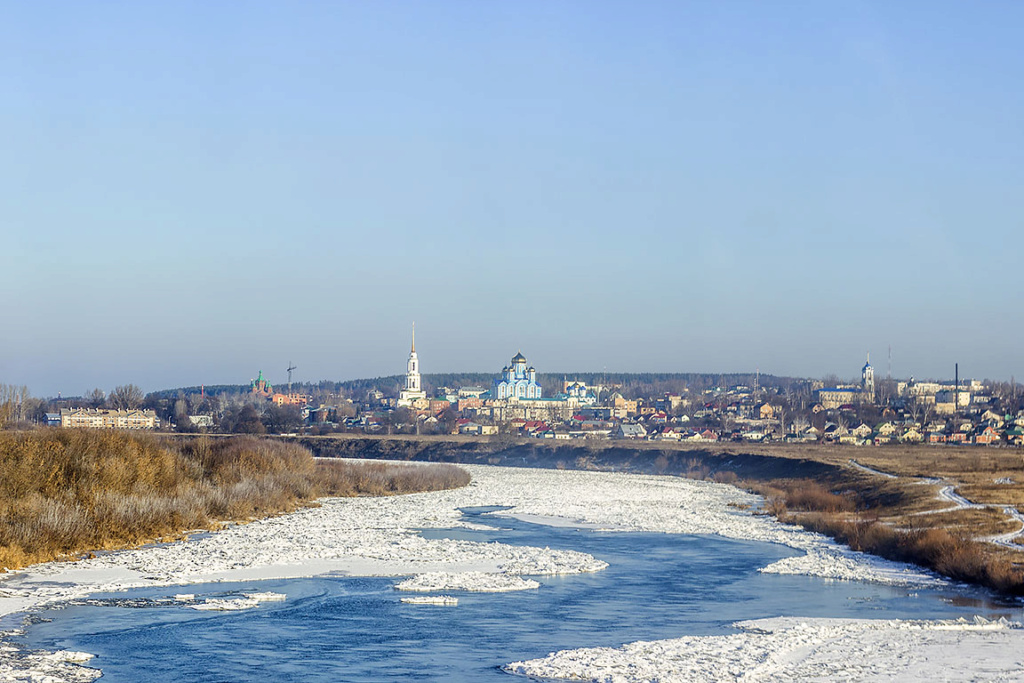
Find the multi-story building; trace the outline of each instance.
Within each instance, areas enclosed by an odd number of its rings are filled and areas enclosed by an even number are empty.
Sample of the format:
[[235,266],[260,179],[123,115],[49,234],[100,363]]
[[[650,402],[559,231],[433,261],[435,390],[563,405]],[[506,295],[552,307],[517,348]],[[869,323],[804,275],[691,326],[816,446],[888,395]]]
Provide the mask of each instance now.
[[954,388],[943,388],[936,393],[934,398],[935,402],[935,410],[937,414],[948,415],[970,406],[972,397],[970,392],[962,389],[958,391]]
[[76,408],[71,409],[65,408],[60,410],[60,423],[62,427],[82,428],[117,429],[137,430],[142,429],[155,429],[159,427],[159,421],[154,410],[111,410]]
[[814,391],[815,399],[824,409],[834,409],[846,405],[866,403],[874,403],[875,397],[875,384],[873,368],[870,363],[870,357],[868,353],[867,361],[862,369],[860,386],[854,385],[843,385],[832,387],[824,387],[818,388]]
[[846,405],[860,403],[863,398],[862,390],[858,387],[829,387],[820,389],[815,392],[815,399],[824,409],[834,409]]
[[504,422],[515,419],[532,420],[567,420],[581,407],[579,401],[573,397],[555,398],[513,398],[508,399],[487,401],[483,409],[488,411],[492,419],[497,422]]

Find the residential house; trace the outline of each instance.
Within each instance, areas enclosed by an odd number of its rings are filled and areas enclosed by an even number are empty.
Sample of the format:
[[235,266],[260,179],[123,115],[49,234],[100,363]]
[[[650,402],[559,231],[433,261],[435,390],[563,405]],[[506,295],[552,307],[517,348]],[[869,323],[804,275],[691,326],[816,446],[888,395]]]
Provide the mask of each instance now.
[[647,432],[643,425],[626,423],[621,423],[618,428],[614,433],[615,438],[632,439],[643,439],[647,437]]
[[984,445],[988,445],[1000,442],[1001,436],[999,432],[995,427],[988,425],[983,428],[975,434],[973,440],[975,444]]
[[469,435],[476,435],[480,436],[485,435],[493,435],[498,433],[498,427],[494,425],[484,425],[474,422],[466,421],[466,423],[458,425],[458,430],[460,434]]
[[700,440],[705,441],[718,441],[719,439],[718,434],[709,429],[705,429],[705,430],[699,433]]
[[902,443],[919,443],[923,441],[923,434],[914,427],[909,427],[904,433],[899,436],[899,441]]
[[635,416],[638,412],[638,404],[636,400],[629,400],[624,398],[620,393],[616,392],[609,397],[608,403],[614,410],[615,417],[624,417]]
[[890,437],[894,435],[897,431],[897,427],[891,422],[883,422],[876,427],[876,431],[878,435],[886,437]]
[[1004,424],[1004,417],[1001,415],[991,410],[986,410],[979,418],[981,422],[986,422],[991,426],[998,428],[1002,427]]
[[872,428],[865,424],[866,423],[862,423],[850,431],[850,433],[859,439],[864,439],[870,436],[873,432]]

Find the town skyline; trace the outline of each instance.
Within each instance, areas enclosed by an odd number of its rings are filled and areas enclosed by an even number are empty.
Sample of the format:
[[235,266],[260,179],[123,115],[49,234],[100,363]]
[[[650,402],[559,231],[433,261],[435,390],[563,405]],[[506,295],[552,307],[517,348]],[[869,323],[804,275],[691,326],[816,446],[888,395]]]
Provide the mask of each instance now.
[[[638,370],[621,370],[614,367],[560,369],[556,367],[538,369],[538,375],[547,378],[563,374],[570,379],[575,375],[636,375],[641,374],[692,375],[758,375],[811,380],[832,379],[843,383],[860,381],[864,362],[873,367],[875,376],[880,381],[890,378],[894,380],[952,381],[960,363],[954,362],[945,374],[899,374],[894,369],[890,372],[888,349],[886,355],[881,361],[871,361],[871,352],[865,352],[859,364],[851,361],[841,368],[818,374],[806,374],[779,372],[762,367],[702,370],[653,368]],[[84,396],[88,391],[98,388],[104,390],[127,384],[139,386],[147,393],[179,388],[207,386],[242,386],[257,379],[249,368],[250,376],[214,377],[211,381],[181,382],[171,381],[162,385],[147,385],[125,375],[121,380],[95,383],[76,392],[59,390],[51,393],[40,391],[27,382],[6,382],[11,385],[27,387],[34,396],[52,398],[59,396],[67,397]],[[298,374],[293,378],[287,369],[298,371],[300,367],[289,360],[286,367],[278,368],[265,364],[256,366],[259,377],[278,387],[286,386],[290,380],[297,385],[314,385],[320,382],[343,382],[407,376],[408,353],[407,349],[403,368],[397,364],[379,373],[348,376],[324,376],[306,377]],[[426,376],[454,374],[472,374],[490,375],[497,374],[495,368],[430,368],[416,371]],[[1016,376],[982,376],[968,373],[965,366],[959,376],[961,381],[982,380],[997,382],[1016,382]],[[522,347],[516,347],[516,354],[522,354]],[[414,357],[420,355],[413,346]],[[420,367],[418,357],[415,366]]]

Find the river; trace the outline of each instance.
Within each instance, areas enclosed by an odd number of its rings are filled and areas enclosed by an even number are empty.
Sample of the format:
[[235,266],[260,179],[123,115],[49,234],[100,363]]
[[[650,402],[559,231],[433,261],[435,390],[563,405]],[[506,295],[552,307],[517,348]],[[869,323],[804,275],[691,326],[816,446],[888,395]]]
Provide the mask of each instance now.
[[[424,530],[422,536],[579,550],[610,563],[606,570],[590,574],[538,577],[540,589],[507,593],[456,593],[458,606],[402,604],[393,578],[332,576],[303,579],[204,584],[175,589],[166,587],[95,595],[92,600],[40,612],[20,641],[33,648],[82,650],[98,655],[89,665],[103,669],[105,682],[337,681],[512,681],[501,665],[569,648],[618,645],[639,640],[733,633],[733,621],[780,616],[908,619],[974,617],[1022,619],[1020,605],[996,602],[980,590],[966,587],[912,588],[861,582],[759,573],[758,568],[800,552],[780,545],[703,535],[611,532],[547,526],[506,518],[482,517],[483,509],[464,510],[468,520],[496,525],[493,530]],[[288,599],[237,612],[201,612],[163,599],[186,591],[200,598],[236,596],[247,591],[277,591]]]

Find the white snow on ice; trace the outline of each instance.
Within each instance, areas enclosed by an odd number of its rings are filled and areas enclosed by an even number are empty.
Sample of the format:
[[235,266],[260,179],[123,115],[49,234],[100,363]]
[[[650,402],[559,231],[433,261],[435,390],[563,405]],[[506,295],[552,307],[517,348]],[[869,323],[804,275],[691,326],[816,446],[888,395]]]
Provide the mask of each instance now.
[[446,595],[440,595],[436,596],[423,596],[401,597],[400,603],[419,605],[432,605],[455,606],[458,604],[458,598]]
[[506,592],[535,589],[541,587],[537,581],[512,575],[478,572],[466,572],[456,573],[436,572],[414,576],[399,583],[394,587],[401,591],[432,592],[457,590],[473,592]]
[[190,605],[191,609],[206,611],[237,611],[251,609],[256,607],[260,604],[259,600],[248,598],[220,599],[216,599],[210,598],[201,603]]
[[930,583],[938,580],[918,569],[856,553],[826,538],[745,510],[760,499],[731,486],[676,478],[613,473],[464,466],[472,474],[473,482],[463,489],[381,498],[324,499],[321,506],[278,517],[230,527],[222,531],[181,542],[114,553],[73,563],[49,563],[9,574],[0,581],[0,616],[95,593],[143,587],[310,576],[327,574],[381,576],[449,575],[429,590],[481,590],[492,584],[524,576],[598,571],[606,565],[590,555],[578,552],[449,539],[425,539],[416,530],[422,528],[483,528],[462,520],[461,507],[508,506],[497,514],[588,528],[688,534],[716,534],[723,537],[780,543],[805,553],[773,564],[762,571],[903,584]]
[[635,642],[618,648],[592,648],[560,651],[539,659],[506,665],[508,672],[538,677],[617,683],[648,681],[690,683],[733,681],[747,683],[803,681],[1024,681],[1024,632],[1020,624],[976,618],[974,622],[942,620],[933,621],[775,618],[736,623],[739,633],[722,636],[693,636],[667,640]]

